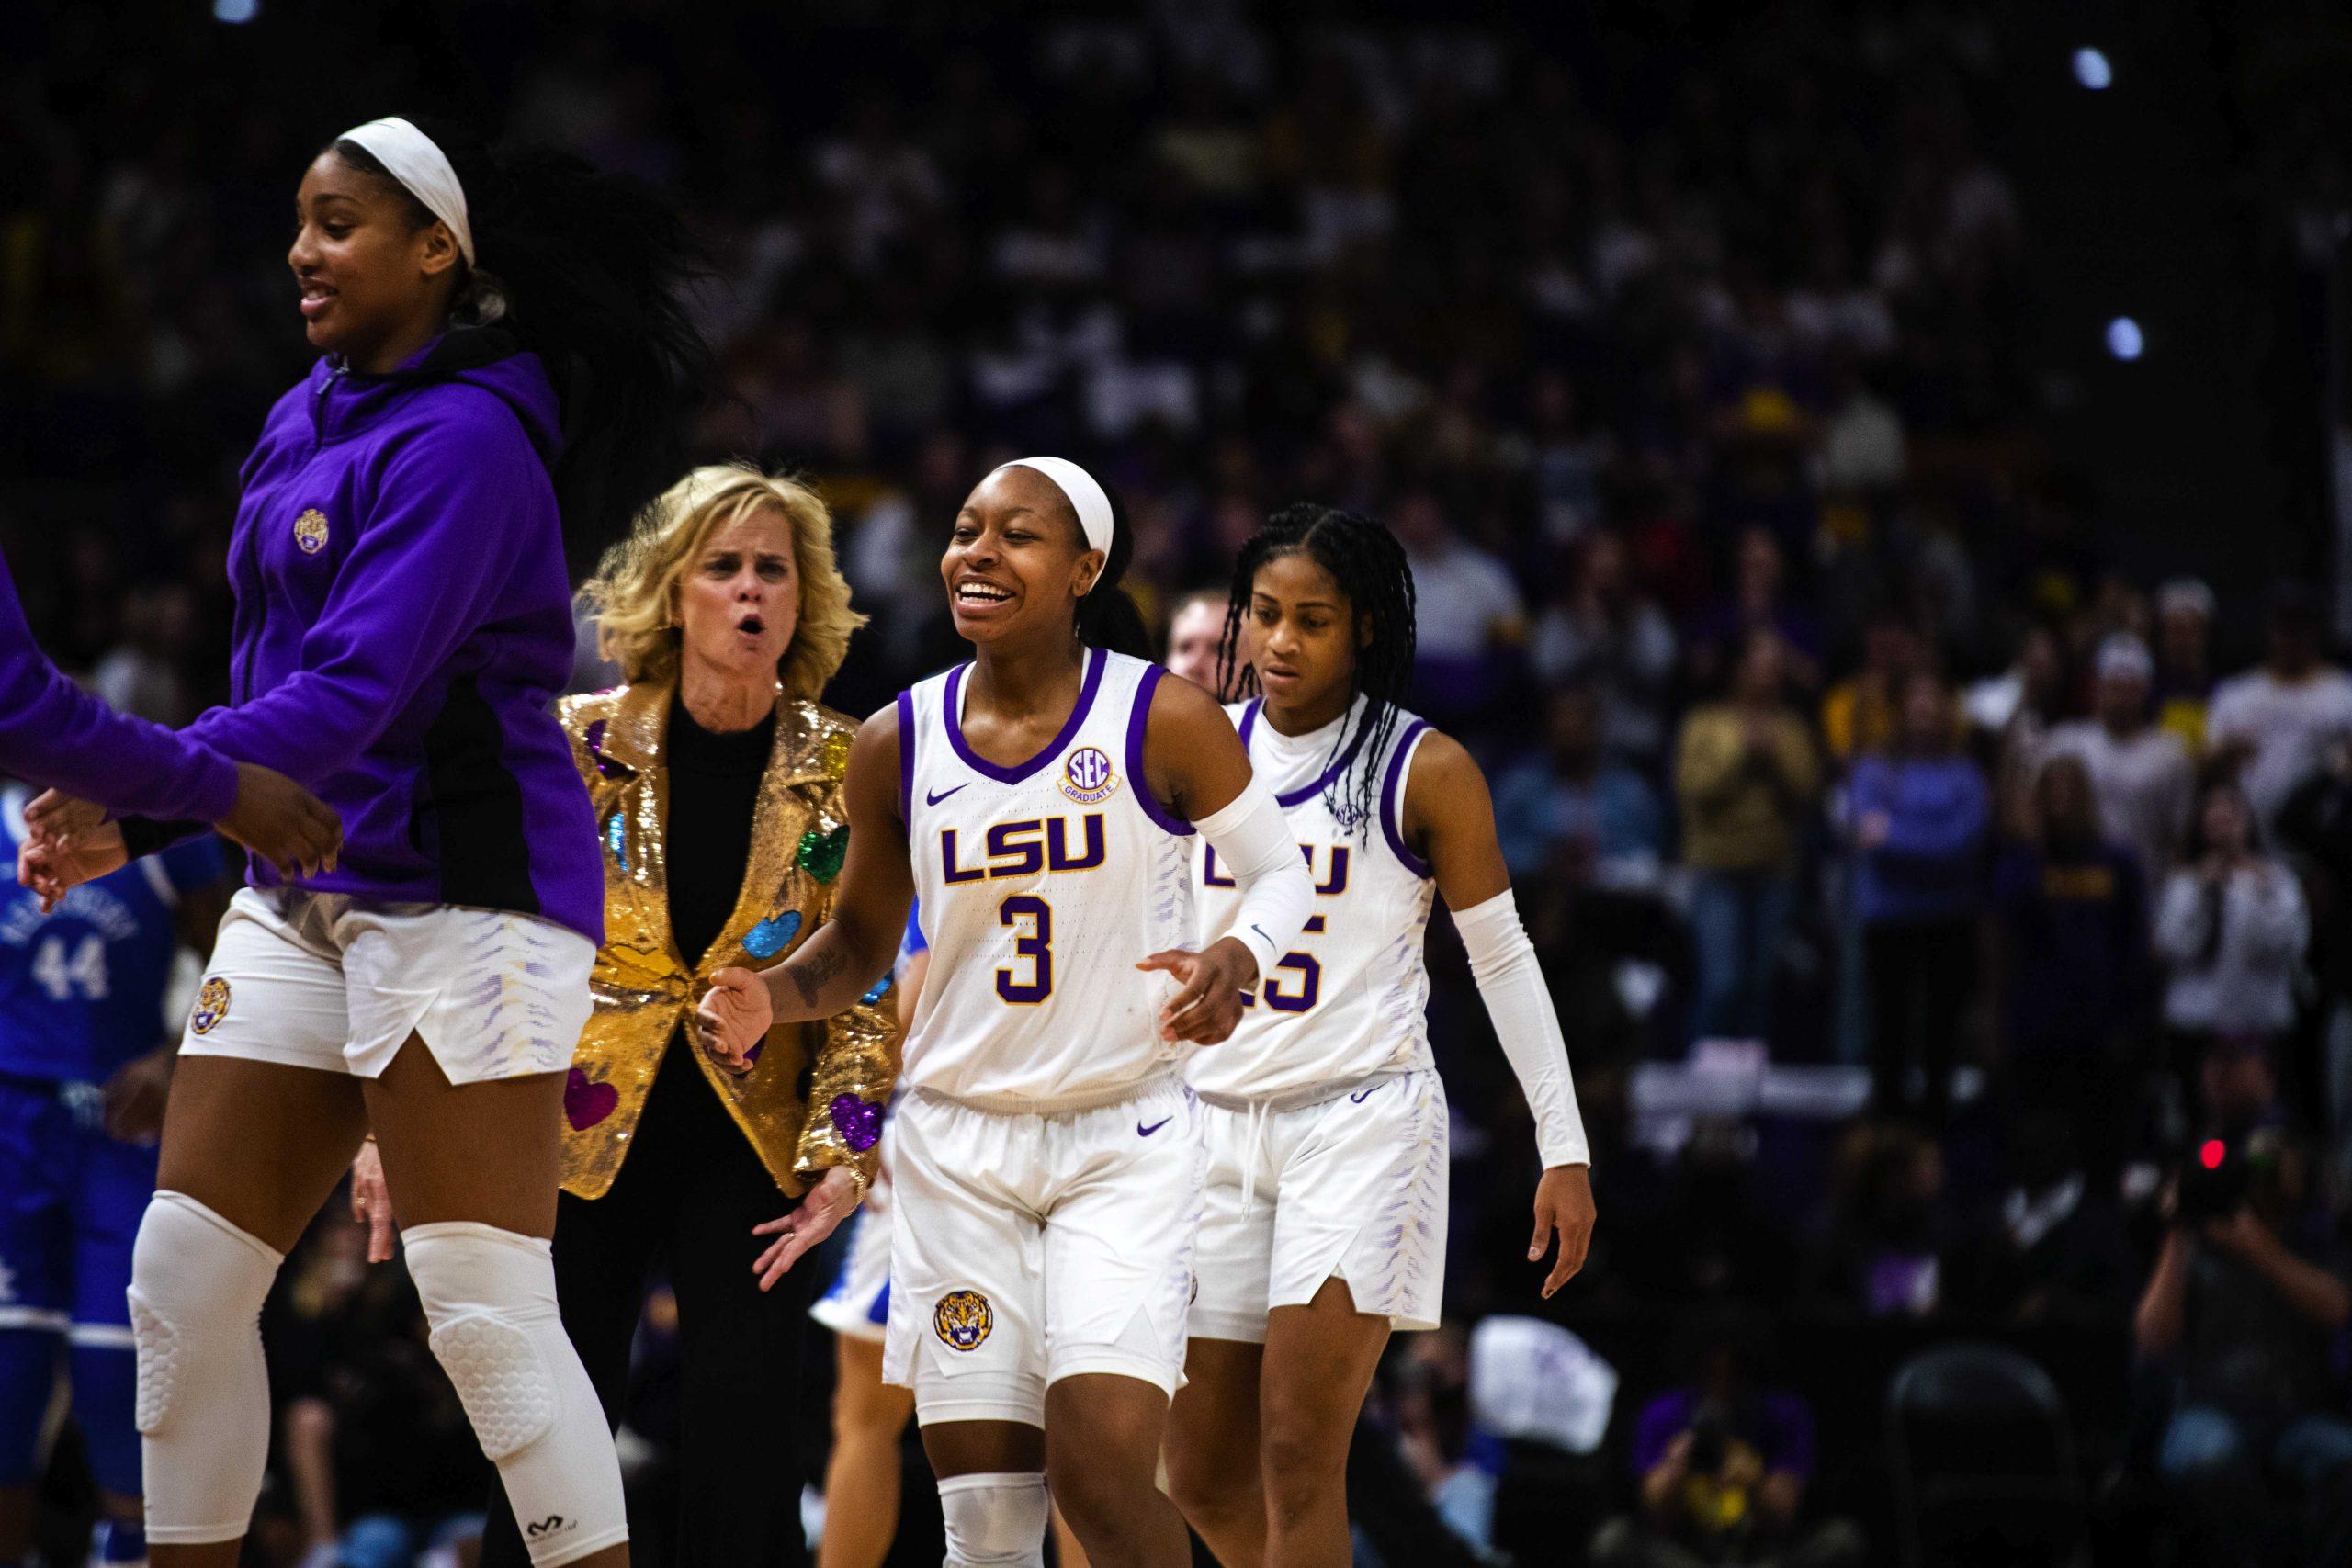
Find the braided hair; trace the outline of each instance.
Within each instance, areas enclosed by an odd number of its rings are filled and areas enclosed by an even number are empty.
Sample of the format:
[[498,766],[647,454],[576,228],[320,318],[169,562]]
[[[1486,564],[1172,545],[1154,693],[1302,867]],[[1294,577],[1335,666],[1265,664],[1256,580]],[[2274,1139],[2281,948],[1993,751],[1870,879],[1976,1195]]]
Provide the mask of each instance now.
[[1260,569],[1275,558],[1303,553],[1330,575],[1344,595],[1356,626],[1369,632],[1355,643],[1351,689],[1367,699],[1360,716],[1335,738],[1331,756],[1337,759],[1359,735],[1364,743],[1364,761],[1331,781],[1323,798],[1336,818],[1363,836],[1376,817],[1375,764],[1395,731],[1414,668],[1416,643],[1415,590],[1407,557],[1398,542],[1385,526],[1356,514],[1315,503],[1298,502],[1283,508],[1246,542],[1237,556],[1217,662],[1218,689],[1235,700],[1257,693],[1256,672],[1240,656],[1240,639]]

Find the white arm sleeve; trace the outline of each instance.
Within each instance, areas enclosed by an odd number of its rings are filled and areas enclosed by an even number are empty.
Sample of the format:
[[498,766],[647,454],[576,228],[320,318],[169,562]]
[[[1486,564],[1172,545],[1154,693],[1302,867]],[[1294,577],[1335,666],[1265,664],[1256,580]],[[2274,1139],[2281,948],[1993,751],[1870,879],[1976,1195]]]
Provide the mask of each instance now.
[[1246,944],[1256,956],[1261,976],[1271,971],[1299,937],[1314,906],[1313,880],[1297,842],[1272,793],[1254,774],[1243,792],[1223,809],[1193,824],[1238,882],[1241,897],[1227,933]]
[[1589,1163],[1589,1154],[1560,1023],[1533,949],[1518,915],[1513,894],[1509,890],[1453,916],[1493,1028],[1534,1115],[1541,1159],[1545,1168]]

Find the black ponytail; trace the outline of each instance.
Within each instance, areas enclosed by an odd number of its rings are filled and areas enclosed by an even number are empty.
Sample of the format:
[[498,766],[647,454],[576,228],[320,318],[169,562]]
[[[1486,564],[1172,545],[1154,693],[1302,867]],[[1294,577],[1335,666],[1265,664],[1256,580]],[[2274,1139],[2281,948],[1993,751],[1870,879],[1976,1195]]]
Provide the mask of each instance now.
[[[1134,541],[1125,513],[1116,495],[1105,488],[1114,524],[1114,536],[1102,573],[1089,593],[1078,600],[1075,615],[1078,638],[1086,645],[1148,660],[1151,657],[1151,642],[1141,611],[1121,584],[1134,555]],[[1071,509],[1073,526],[1077,526],[1075,508]]]
[[[461,128],[421,118],[413,122],[443,150],[465,191],[478,261],[461,286],[453,318],[459,325],[490,324],[541,357],[561,401],[566,446],[553,476],[571,566],[582,571],[686,466],[686,418],[713,382],[714,355],[686,311],[683,290],[708,270],[703,254],[674,210],[644,184],[599,171],[572,154],[535,148],[490,148]],[[333,151],[352,166],[383,175],[382,164],[356,142],[337,141]],[[433,214],[401,186],[420,228]]]
[[1360,730],[1364,742],[1363,761],[1328,785],[1323,798],[1336,818],[1364,835],[1377,814],[1378,761],[1397,725],[1414,670],[1417,636],[1415,591],[1408,563],[1400,544],[1385,526],[1353,513],[1302,502],[1282,509],[1245,543],[1236,559],[1217,665],[1218,690],[1236,700],[1257,693],[1256,671],[1240,658],[1241,636],[1259,570],[1275,558],[1305,553],[1329,574],[1346,597],[1355,624],[1369,633],[1354,649],[1353,686],[1367,701],[1354,727],[1344,727],[1333,741],[1332,758],[1343,755]]

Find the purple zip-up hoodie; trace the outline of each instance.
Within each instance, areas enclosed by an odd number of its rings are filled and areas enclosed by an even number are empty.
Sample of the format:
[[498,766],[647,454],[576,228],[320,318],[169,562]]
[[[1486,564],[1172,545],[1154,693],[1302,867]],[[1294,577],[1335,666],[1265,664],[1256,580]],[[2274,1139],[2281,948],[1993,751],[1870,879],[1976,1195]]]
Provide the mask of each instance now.
[[100,698],[82,691],[50,663],[34,642],[5,559],[0,559],[0,768],[21,778],[122,812],[213,822],[232,810],[238,787],[233,763],[156,724],[113,712]]
[[[336,871],[300,885],[372,899],[466,905],[539,915],[602,942],[603,887],[592,808],[549,704],[570,676],[574,644],[570,587],[550,470],[561,446],[558,399],[539,359],[496,329],[455,330],[383,377],[356,373],[326,359],[274,406],[248,463],[228,562],[235,598],[232,705],[203,714],[187,733],[231,758],[269,764],[305,784],[341,815],[345,835]],[[269,866],[249,861],[248,883],[262,887],[280,882]]]

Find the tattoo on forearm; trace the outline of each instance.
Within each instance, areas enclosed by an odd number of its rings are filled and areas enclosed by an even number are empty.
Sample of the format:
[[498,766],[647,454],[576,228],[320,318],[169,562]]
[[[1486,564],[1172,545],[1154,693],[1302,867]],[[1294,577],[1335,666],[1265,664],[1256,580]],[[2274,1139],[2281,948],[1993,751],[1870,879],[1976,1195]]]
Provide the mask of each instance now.
[[819,1006],[822,989],[847,967],[847,956],[836,947],[829,946],[792,964],[786,971],[805,1005],[813,1009]]

